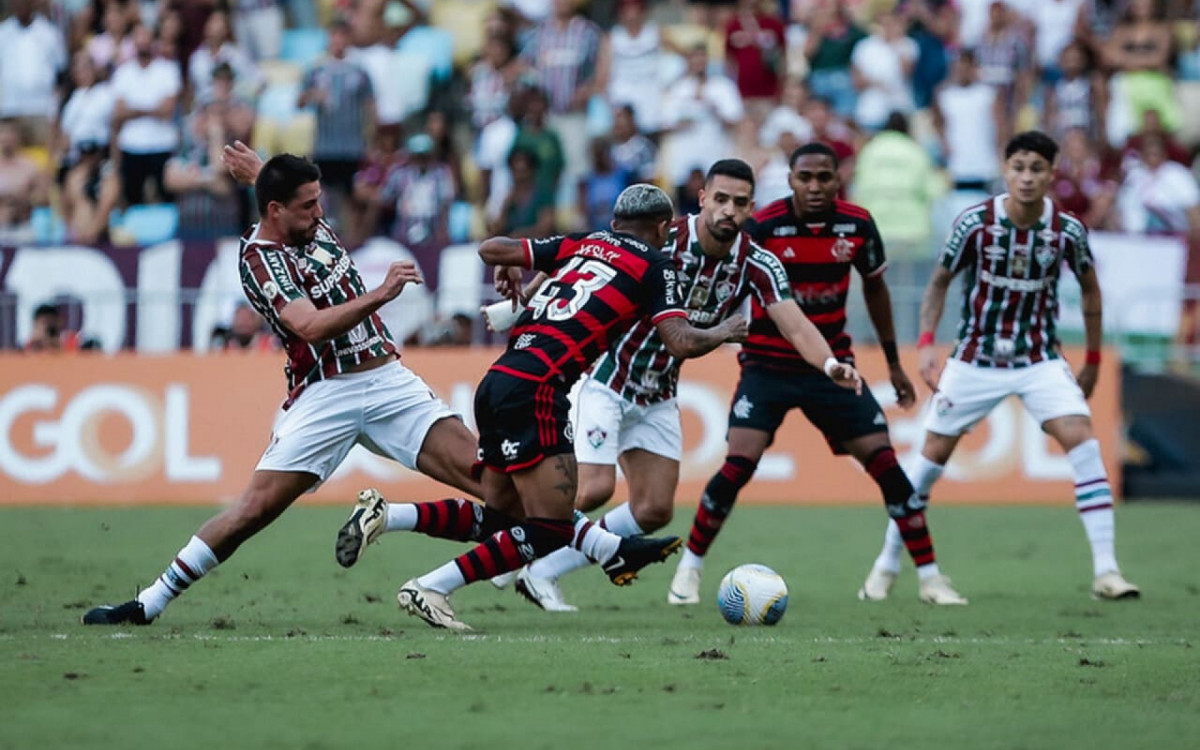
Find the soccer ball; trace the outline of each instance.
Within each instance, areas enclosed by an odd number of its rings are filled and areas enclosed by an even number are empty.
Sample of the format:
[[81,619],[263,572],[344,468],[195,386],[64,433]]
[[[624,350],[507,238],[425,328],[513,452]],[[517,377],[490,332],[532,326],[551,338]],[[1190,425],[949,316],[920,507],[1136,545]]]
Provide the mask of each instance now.
[[718,591],[718,606],[725,621],[735,625],[774,625],[783,617],[788,603],[788,589],[782,577],[769,567],[759,564],[743,564],[728,572],[720,583]]

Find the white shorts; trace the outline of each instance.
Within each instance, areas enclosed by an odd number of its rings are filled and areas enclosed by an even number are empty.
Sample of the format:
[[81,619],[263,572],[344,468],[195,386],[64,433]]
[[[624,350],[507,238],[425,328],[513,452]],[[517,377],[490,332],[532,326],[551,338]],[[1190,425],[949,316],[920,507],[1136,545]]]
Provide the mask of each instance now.
[[269,444],[255,469],[313,473],[323,482],[337,468],[355,444],[360,444],[375,454],[392,459],[411,469],[415,469],[417,457],[427,434],[434,423],[446,417],[458,417],[420,378],[397,361],[369,371],[336,376],[308,386],[288,410],[282,412],[276,421]]
[[995,368],[974,366],[955,359],[948,359],[926,417],[926,430],[940,435],[955,436],[963,434],[984,418],[1006,397],[1016,394],[1039,425],[1056,418],[1071,415],[1090,416],[1090,408],[1065,359],[1049,360],[1021,368]]
[[675,399],[642,406],[626,401],[608,387],[587,377],[578,390],[572,416],[576,460],[581,463],[615,465],[620,454],[633,449],[640,449],[679,462],[682,456],[682,432],[679,408]]

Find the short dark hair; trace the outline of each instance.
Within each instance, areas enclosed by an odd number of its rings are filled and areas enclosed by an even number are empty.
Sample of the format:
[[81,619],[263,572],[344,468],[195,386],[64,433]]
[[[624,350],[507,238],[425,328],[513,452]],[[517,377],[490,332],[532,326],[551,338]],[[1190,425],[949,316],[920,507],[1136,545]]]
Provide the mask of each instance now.
[[752,167],[743,160],[732,158],[719,160],[710,167],[705,178],[705,186],[709,185],[716,176],[724,176],[743,181],[748,182],[751,188],[755,188],[755,176]]
[[1045,158],[1049,163],[1053,164],[1058,152],[1058,145],[1052,138],[1040,131],[1024,131],[1011,138],[1006,145],[1004,155],[1006,160],[1018,152],[1025,151],[1035,153]]
[[832,147],[825,143],[817,141],[812,141],[796,148],[791,154],[788,161],[789,169],[793,168],[796,162],[800,157],[812,154],[826,156],[832,160],[835,169],[839,168],[839,160],[836,153]]
[[50,303],[42,303],[37,306],[32,317],[35,319],[48,315],[59,316],[59,309],[58,305]]
[[285,153],[274,156],[263,165],[255,181],[256,202],[260,215],[266,218],[269,202],[288,203],[302,185],[321,180],[321,170],[307,158]]

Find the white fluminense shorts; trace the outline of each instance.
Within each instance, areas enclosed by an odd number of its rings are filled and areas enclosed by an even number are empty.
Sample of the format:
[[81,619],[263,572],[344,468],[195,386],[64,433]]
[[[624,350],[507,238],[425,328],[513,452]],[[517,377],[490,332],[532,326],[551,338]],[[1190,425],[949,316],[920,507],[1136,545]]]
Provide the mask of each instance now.
[[642,406],[626,401],[605,385],[587,377],[578,390],[572,416],[576,460],[581,463],[615,465],[620,454],[633,449],[640,449],[678,462],[682,456],[682,432],[679,408],[675,399]]
[[255,470],[308,472],[317,475],[322,482],[337,468],[355,444],[360,444],[375,454],[392,459],[414,470],[418,454],[429,430],[435,422],[447,417],[458,417],[420,378],[397,361],[369,371],[336,376],[308,386],[287,411],[282,412],[275,424],[269,444]]
[[1055,418],[1072,415],[1091,416],[1088,404],[1066,361],[1061,359],[1049,360],[1020,368],[995,368],[974,366],[955,359],[949,359],[942,373],[924,424],[928,431],[941,435],[954,436],[963,434],[984,418],[1006,397],[1016,394],[1039,425]]

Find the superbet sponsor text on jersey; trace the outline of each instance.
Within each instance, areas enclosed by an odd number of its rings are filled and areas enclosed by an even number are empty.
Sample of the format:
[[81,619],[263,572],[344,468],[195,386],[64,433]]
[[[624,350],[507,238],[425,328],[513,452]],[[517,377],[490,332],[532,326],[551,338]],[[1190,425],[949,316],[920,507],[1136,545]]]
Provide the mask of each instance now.
[[367,290],[349,254],[329,226],[322,221],[313,241],[304,247],[293,248],[259,238],[257,223],[241,237],[239,269],[244,292],[252,305],[268,322],[283,344],[288,356],[285,372],[288,380],[288,397],[283,408],[289,407],[306,386],[344,372],[366,361],[382,356],[398,356],[395,344],[378,314],[374,313],[350,331],[329,341],[309,343],[287,328],[280,320],[280,313],[290,301],[306,298],[318,309],[333,307],[365,294]]
[[571,384],[610,346],[611,341],[644,315],[654,323],[673,316],[685,317],[677,286],[677,274],[673,263],[660,251],[630,235],[621,232],[599,231],[524,241],[527,266],[552,276],[542,284],[514,325],[505,352],[490,369],[524,379],[544,382],[556,378]]

